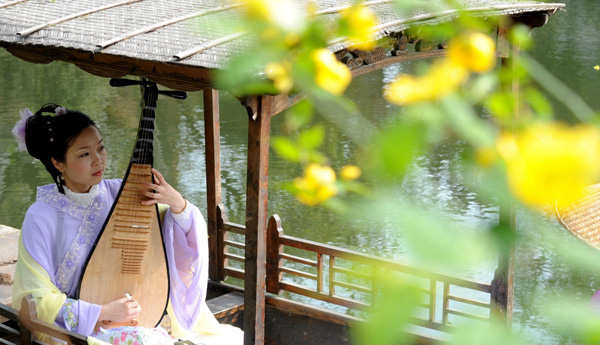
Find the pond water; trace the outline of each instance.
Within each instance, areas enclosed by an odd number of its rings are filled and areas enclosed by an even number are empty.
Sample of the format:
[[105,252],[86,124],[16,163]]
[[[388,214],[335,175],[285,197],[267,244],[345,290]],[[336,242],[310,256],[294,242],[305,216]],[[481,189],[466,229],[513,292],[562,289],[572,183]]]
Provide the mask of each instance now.
[[[92,76],[73,66],[59,62],[43,65],[25,63],[1,49],[0,54],[0,223],[19,228],[28,206],[34,201],[36,186],[52,182],[45,169],[27,154],[18,151],[10,131],[18,117],[19,110],[25,107],[35,110],[44,103],[56,103],[88,113],[97,121],[108,149],[110,161],[105,172],[107,177],[121,177],[126,169],[135,137],[139,113],[139,92],[137,88],[110,88],[107,79]],[[528,335],[533,343],[560,343],[565,341],[549,331],[545,320],[539,317],[538,300],[549,298],[559,291],[570,288],[582,299],[589,299],[595,290],[600,288],[600,274],[571,268],[545,241],[543,233],[528,231],[536,220],[523,216],[519,221],[519,233],[529,240],[517,245],[516,264],[514,326]],[[592,68],[600,63],[600,46],[596,44],[600,26],[595,16],[600,10],[600,2],[568,0],[566,12],[560,12],[550,18],[549,24],[533,33],[536,44],[530,54],[541,62],[554,74],[577,93],[594,109],[600,109],[600,99],[597,95],[600,73]],[[290,180],[301,173],[300,169],[273,155],[270,164],[269,214],[280,214],[286,234],[364,252],[402,260],[407,258],[407,250],[401,233],[390,227],[374,228],[366,221],[349,224],[330,211],[301,205],[290,195],[276,187],[277,183]],[[186,101],[163,98],[158,101],[155,167],[166,176],[169,182],[204,212],[206,205],[202,93],[189,93]],[[473,224],[497,222],[497,206],[478,203],[476,196],[466,188],[462,176],[453,171],[450,165],[460,157],[460,143],[448,142],[437,146],[418,159],[414,168],[400,185],[403,192],[425,202],[430,202],[461,220]],[[236,100],[221,92],[221,131],[223,199],[230,221],[244,223],[247,120],[244,110]],[[359,106],[365,116],[374,123],[383,124],[392,108],[380,97],[383,86],[402,70],[411,70],[413,64],[407,63],[362,76],[354,80],[347,93]],[[355,142],[324,118],[317,117],[316,122],[327,126],[327,136],[322,148],[336,169],[357,160]],[[489,261],[457,275],[484,281],[491,281],[496,263],[492,256]],[[573,120],[562,103],[554,99],[557,114],[568,122]],[[272,132],[276,135],[282,131],[284,116],[276,116],[272,122]],[[565,241],[575,241],[569,235],[556,228]]]

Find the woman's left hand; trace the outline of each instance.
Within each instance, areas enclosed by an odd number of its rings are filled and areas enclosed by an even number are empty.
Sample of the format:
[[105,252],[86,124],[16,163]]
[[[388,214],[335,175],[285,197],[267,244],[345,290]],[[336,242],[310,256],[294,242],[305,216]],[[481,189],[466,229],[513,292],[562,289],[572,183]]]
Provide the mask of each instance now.
[[186,206],[186,202],[179,192],[178,192],[166,182],[162,174],[152,167],[152,172],[154,175],[154,183],[145,182],[143,187],[148,189],[143,191],[143,194],[150,199],[140,202],[144,205],[150,205],[158,203],[166,204],[170,206],[172,212],[177,213],[181,213]]

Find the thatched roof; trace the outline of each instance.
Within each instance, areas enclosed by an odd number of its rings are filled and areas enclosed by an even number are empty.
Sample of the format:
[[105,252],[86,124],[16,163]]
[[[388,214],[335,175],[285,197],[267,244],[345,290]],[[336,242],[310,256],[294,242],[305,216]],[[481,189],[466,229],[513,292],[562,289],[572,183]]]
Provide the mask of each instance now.
[[[212,69],[223,68],[232,55],[245,50],[254,41],[250,35],[233,31],[235,26],[222,23],[233,23],[243,14],[240,4],[224,0],[0,0],[0,45],[19,57],[32,62],[47,63],[57,59],[68,61],[93,74],[112,77],[128,75],[170,76],[161,82],[172,87],[176,80],[181,89],[197,89],[210,85]],[[443,0],[414,0],[441,5],[434,11],[399,12],[394,6],[394,0],[373,0],[365,2],[377,15],[379,22],[375,39],[418,25],[438,23],[454,19],[458,15],[455,10],[442,6]],[[528,12],[545,12],[552,13],[565,5],[515,0],[459,0],[471,16],[517,15]],[[351,4],[351,0],[315,0],[319,7],[319,15],[326,20],[334,20],[343,8]],[[330,48],[334,52],[344,48],[349,44],[341,38],[332,42]],[[309,0],[297,0],[301,8],[305,8]]]

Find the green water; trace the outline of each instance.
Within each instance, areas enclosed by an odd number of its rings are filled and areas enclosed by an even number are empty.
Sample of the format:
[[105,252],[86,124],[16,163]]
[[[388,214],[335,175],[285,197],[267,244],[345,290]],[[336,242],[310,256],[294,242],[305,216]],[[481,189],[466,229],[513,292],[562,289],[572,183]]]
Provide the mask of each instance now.
[[[59,62],[43,65],[26,63],[1,50],[0,55],[0,223],[19,228],[27,208],[34,200],[36,186],[52,182],[41,165],[24,152],[19,152],[10,131],[17,119],[19,110],[27,106],[35,112],[43,103],[56,103],[89,113],[98,123],[109,152],[109,163],[106,170],[106,177],[122,177],[130,156],[139,115],[139,91],[135,88],[110,88],[107,79],[92,76],[73,66]],[[518,229],[530,240],[517,246],[514,326],[528,335],[533,343],[561,343],[565,341],[549,331],[545,319],[540,317],[536,301],[551,298],[555,292],[571,288],[583,300],[589,299],[595,290],[600,288],[600,274],[570,268],[560,255],[544,243],[542,234],[527,231],[532,220],[523,216]],[[551,16],[549,24],[533,33],[536,44],[531,54],[568,86],[578,93],[594,109],[600,109],[599,84],[600,72],[594,71],[593,66],[600,64],[600,47],[597,43],[600,24],[595,15],[600,12],[600,1],[566,1],[568,10]],[[290,180],[300,174],[300,169],[273,155],[270,164],[269,214],[279,213],[287,234],[372,254],[411,261],[401,233],[390,227],[375,228],[367,221],[344,222],[334,213],[301,205],[291,196],[275,187],[278,182]],[[155,165],[184,196],[204,211],[206,207],[203,112],[202,93],[189,93],[186,101],[163,98],[158,100],[155,151]],[[463,177],[450,168],[460,155],[459,143],[446,142],[433,148],[418,160],[412,172],[402,182],[399,190],[420,200],[432,203],[463,221],[479,225],[497,221],[497,206],[478,203],[476,196],[464,186]],[[221,93],[221,131],[223,199],[230,221],[244,224],[245,201],[247,121],[245,112],[238,102],[226,94]],[[367,119],[382,125],[392,109],[381,97],[382,87],[401,71],[410,71],[413,65],[408,63],[389,67],[355,79],[346,94],[359,105]],[[325,119],[317,117],[316,122],[326,125],[328,134],[322,150],[331,159],[334,169],[356,161],[356,147],[352,140]],[[489,261],[457,275],[484,281],[491,281],[496,259],[491,256]],[[573,118],[559,100],[555,100],[556,113],[561,118],[571,122]],[[272,131],[275,136],[281,132],[283,116],[276,116],[272,122]],[[565,241],[575,241],[565,233]]]

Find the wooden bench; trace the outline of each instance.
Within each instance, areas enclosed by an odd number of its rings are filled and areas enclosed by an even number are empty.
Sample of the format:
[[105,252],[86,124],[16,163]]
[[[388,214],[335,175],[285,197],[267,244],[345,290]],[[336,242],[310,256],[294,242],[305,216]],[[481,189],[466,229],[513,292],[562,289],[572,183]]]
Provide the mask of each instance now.
[[29,295],[23,298],[21,312],[5,304],[0,304],[0,316],[4,317],[7,321],[0,324],[0,344],[11,345],[19,344],[26,345],[33,344],[40,345],[45,344],[34,338],[32,331],[39,331],[66,342],[73,345],[86,345],[87,341],[86,337],[59,327],[53,324],[47,323],[38,319],[33,296]]

